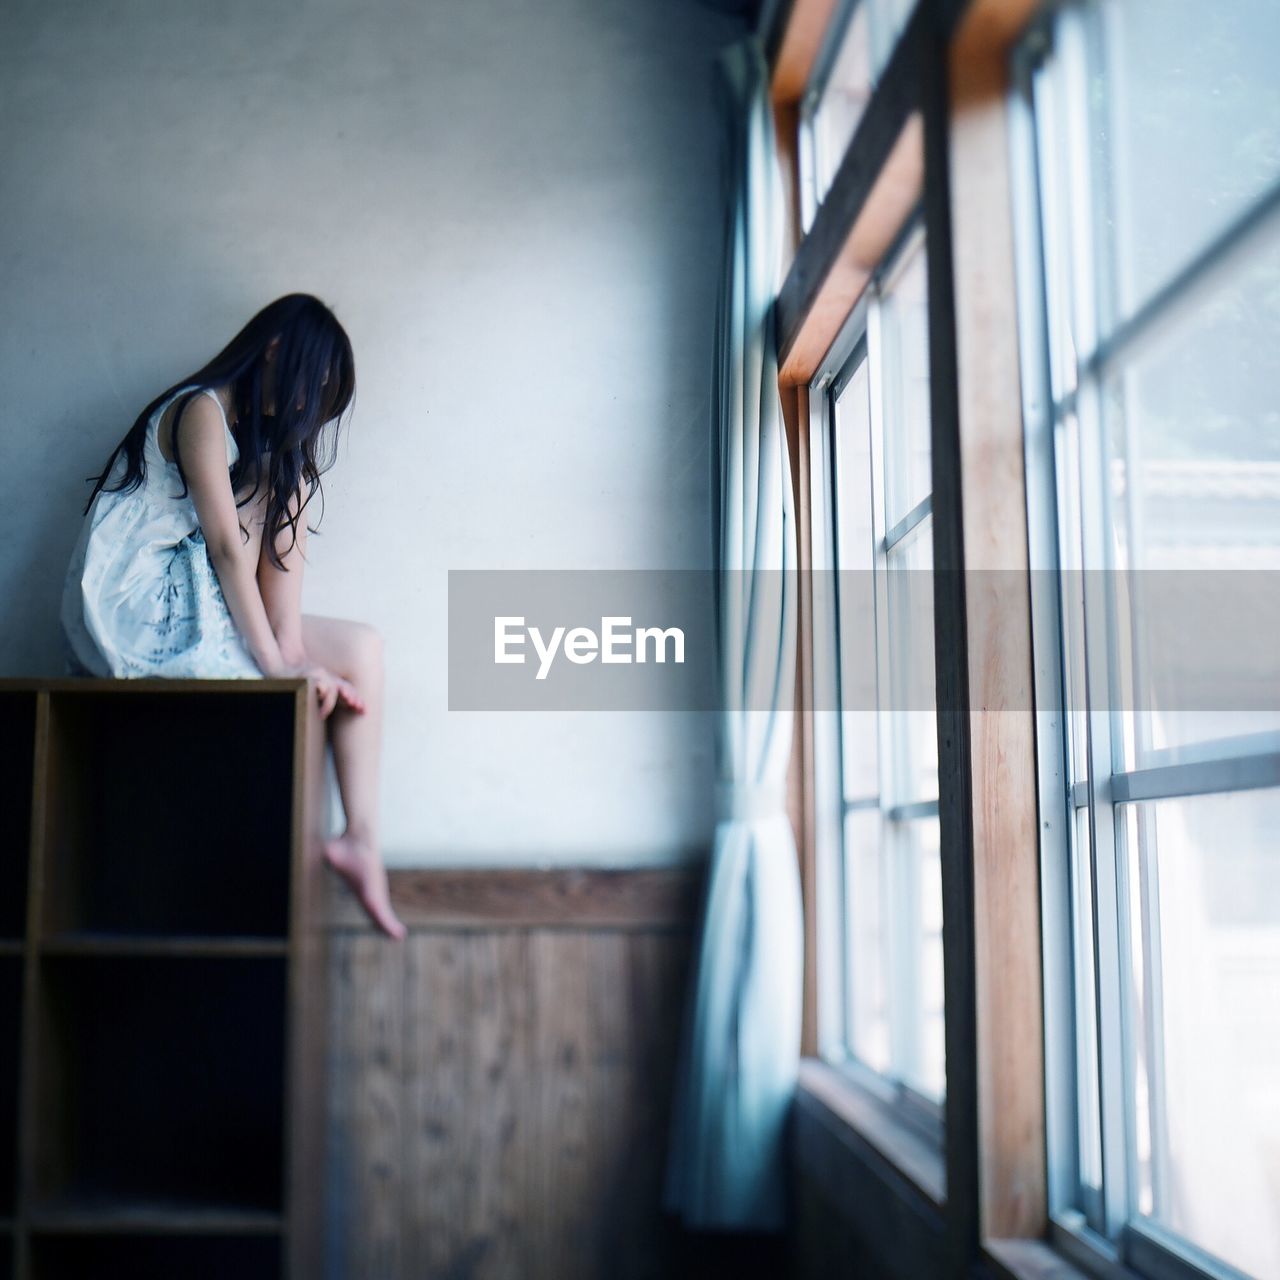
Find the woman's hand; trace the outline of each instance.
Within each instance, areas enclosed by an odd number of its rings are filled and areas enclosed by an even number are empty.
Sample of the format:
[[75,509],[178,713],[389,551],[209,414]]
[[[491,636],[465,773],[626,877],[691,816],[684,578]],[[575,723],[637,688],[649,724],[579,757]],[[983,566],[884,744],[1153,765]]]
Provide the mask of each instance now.
[[315,689],[322,719],[327,719],[339,704],[361,715],[366,711],[366,705],[360,697],[352,683],[319,664],[308,663],[281,673],[291,677],[302,677],[308,679]]
[[314,684],[319,702],[321,718],[326,719],[339,704],[357,713],[363,714],[366,708],[353,685],[347,680],[321,666],[313,664],[306,671],[307,678]]

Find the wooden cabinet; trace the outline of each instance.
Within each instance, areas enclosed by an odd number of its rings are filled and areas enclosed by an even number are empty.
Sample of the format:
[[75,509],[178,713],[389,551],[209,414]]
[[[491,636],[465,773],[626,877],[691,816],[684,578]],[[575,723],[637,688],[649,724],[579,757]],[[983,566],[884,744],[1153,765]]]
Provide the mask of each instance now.
[[0,681],[0,1280],[149,1280],[153,1277],[317,1278],[322,1272],[326,988],[320,845],[325,817],[323,731],[304,681],[66,681]]

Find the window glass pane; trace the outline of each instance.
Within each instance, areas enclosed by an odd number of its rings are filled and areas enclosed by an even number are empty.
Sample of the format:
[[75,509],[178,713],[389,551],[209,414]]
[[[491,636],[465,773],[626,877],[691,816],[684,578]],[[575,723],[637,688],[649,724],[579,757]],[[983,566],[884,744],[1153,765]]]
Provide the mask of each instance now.
[[1080,807],[1075,812],[1072,846],[1072,919],[1075,942],[1074,954],[1076,1070],[1078,1084],[1079,1176],[1085,1210],[1092,1224],[1097,1228],[1102,1184],[1101,1116],[1099,1092],[1099,1059],[1096,992],[1096,969],[1092,922],[1094,897],[1088,808]]
[[838,607],[842,766],[844,774],[844,794],[847,799],[874,798],[879,795],[876,634],[873,581],[874,556],[868,370],[864,357],[835,403],[837,595]]
[[873,65],[877,75],[881,73],[891,57],[901,34],[915,6],[916,0],[871,0],[871,40]]
[[1115,567],[1136,571],[1116,580],[1133,642],[1129,679],[1139,682],[1123,705],[1143,712],[1134,737],[1139,766],[1145,753],[1198,742],[1280,730],[1280,712],[1261,695],[1275,681],[1274,627],[1256,610],[1277,604],[1271,577],[1256,579],[1242,570],[1280,570],[1280,396],[1276,395],[1275,352],[1280,349],[1280,222],[1264,249],[1244,257],[1207,292],[1181,307],[1132,361],[1115,372],[1104,394]]
[[880,309],[881,370],[883,381],[885,524],[888,533],[928,495],[931,487],[930,442],[929,367],[926,252],[922,241],[911,250],[885,286]]
[[811,143],[813,148],[813,208],[820,204],[830,189],[834,176],[856,133],[875,84],[887,64],[914,5],[914,0],[864,0],[853,7],[845,24],[833,60],[810,116]]
[[934,1102],[941,1102],[945,1089],[941,886],[938,818],[932,817],[897,824],[893,845],[894,861],[891,873],[896,878],[894,923],[897,935],[894,996],[900,1015],[898,1022],[900,1075],[904,1083]]
[[814,205],[820,204],[829,190],[840,163],[852,139],[871,95],[872,77],[869,12],[867,4],[859,4],[850,17],[829,75],[812,116],[812,143],[814,150]]
[[888,941],[880,925],[885,916],[882,865],[885,857],[881,816],[877,809],[850,811],[845,821],[846,889],[846,927],[848,934],[846,989],[849,995],[847,1017],[849,1052],[866,1066],[885,1075],[891,1068],[885,961]]
[[919,872],[921,889],[921,1049],[917,1072],[911,1082],[922,1093],[940,1103],[945,1095],[945,1070],[942,914],[942,893],[939,820],[935,817],[917,824],[915,847],[920,866]]
[[891,804],[909,804],[938,800],[938,772],[935,668],[934,655],[932,560],[932,521],[927,518],[887,552],[886,594],[888,603],[889,693],[889,724],[892,733]]
[[[1045,388],[1053,414],[1060,629],[1035,637],[1037,657],[1063,681],[1067,779],[1043,780],[1042,799],[1069,808],[1072,999],[1051,1001],[1073,1025],[1054,1028],[1053,1042],[1074,1045],[1074,1059],[1048,1064],[1075,1086],[1078,1195],[1052,1208],[1069,1227],[1076,1209],[1132,1263],[1134,1232],[1147,1226],[1152,1258],[1191,1246],[1254,1276],[1280,1276],[1280,1092],[1275,1087],[1280,1034],[1280,790],[1228,791],[1257,778],[1258,755],[1279,749],[1274,573],[1280,568],[1280,400],[1275,391],[1275,353],[1280,344],[1280,83],[1271,65],[1280,37],[1280,7],[1230,0],[1207,9],[1186,0],[1080,0],[1052,8],[1052,38],[1026,44],[1039,184],[1036,203],[1046,313],[1030,321],[1049,341]],[[1119,804],[1117,795],[1168,793],[1165,798]],[[1051,1151],[1058,1172],[1072,1166]]]
[[1061,631],[1061,670],[1069,784],[1088,780],[1087,689],[1084,653],[1084,579],[1081,573],[1083,532],[1079,480],[1078,422],[1073,414],[1058,426],[1055,438],[1055,464],[1057,476],[1059,579],[1057,589]]
[[1280,4],[1231,1],[1208,5],[1192,0],[1104,0],[1097,8],[1105,50],[1094,64],[1094,91],[1100,108],[1093,123],[1093,146],[1103,230],[1114,228],[1120,313],[1128,315],[1280,178],[1280,80],[1274,67],[1280,43]]
[[[919,499],[928,496],[928,434],[927,377],[922,241],[917,239],[894,266],[886,288],[872,296],[865,339],[840,375],[831,419],[835,464],[832,478],[837,579],[838,662],[841,691],[842,855],[843,1034],[849,1055],[899,1088],[902,1102],[935,1124],[932,1103],[941,1100],[945,1088],[937,744],[933,638],[932,521]],[[901,480],[920,459],[920,424],[912,437],[903,424],[924,413],[923,482],[911,519],[886,532],[883,497],[889,467]]]
[[1280,1275],[1280,1095],[1275,1086],[1280,1052],[1280,827],[1280,790],[1270,790],[1165,800],[1122,806],[1120,822],[1136,925],[1131,942],[1136,992],[1129,1030],[1138,1049],[1136,1090],[1138,1211],[1252,1276]]

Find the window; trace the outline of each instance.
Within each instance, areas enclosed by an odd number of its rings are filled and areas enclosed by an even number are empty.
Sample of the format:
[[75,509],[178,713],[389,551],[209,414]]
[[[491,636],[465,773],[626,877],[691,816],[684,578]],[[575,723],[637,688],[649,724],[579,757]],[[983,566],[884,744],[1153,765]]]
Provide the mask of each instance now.
[[1237,0],[1205,7],[1182,0],[1094,0],[1061,7],[1026,39],[1016,58],[1015,142],[1027,165],[1019,193],[1026,330],[1023,343],[1041,787],[1052,1208],[1061,1241],[1086,1259],[1109,1255],[1150,1276],[1280,1276],[1280,1097],[1280,716],[1262,681],[1274,680],[1274,632],[1253,657],[1244,597],[1271,594],[1280,559],[1280,403],[1274,367],[1280,344],[1280,90],[1271,55],[1280,44],[1280,8]]
[[810,86],[801,105],[801,197],[804,228],[808,229],[853,138],[874,88],[914,7],[914,0],[847,0],[829,30]]
[[824,964],[821,978],[823,1056],[846,1064],[932,1134],[940,1134],[944,1076],[941,913],[936,712],[934,702],[929,384],[924,235],[913,232],[857,309],[815,383],[810,402],[820,416],[814,438],[823,440],[823,457],[815,469],[815,539],[824,528],[826,545],[814,557],[834,586],[821,626],[832,647],[825,706],[837,707],[826,726],[824,754],[834,763],[819,786],[819,802],[833,815],[819,860],[826,866],[826,921],[819,925]]

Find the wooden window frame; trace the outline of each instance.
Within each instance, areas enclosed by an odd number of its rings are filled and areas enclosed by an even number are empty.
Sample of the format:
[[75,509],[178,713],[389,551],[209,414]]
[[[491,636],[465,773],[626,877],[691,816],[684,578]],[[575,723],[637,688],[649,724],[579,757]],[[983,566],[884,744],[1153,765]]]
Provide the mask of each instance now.
[[[823,593],[824,616],[815,620],[815,650],[830,657],[813,705],[826,709],[836,704],[843,674],[840,670],[841,636],[840,577],[848,568],[839,562],[845,535],[836,538],[837,525],[850,512],[838,512],[837,451],[835,440],[836,404],[847,391],[855,368],[867,369],[867,439],[851,445],[854,455],[865,451],[874,489],[880,490],[890,469],[891,429],[883,399],[884,361],[889,344],[881,315],[913,255],[926,247],[921,219],[913,216],[821,364],[808,390],[812,418],[807,425],[814,451],[808,489],[814,517],[812,570],[819,582],[833,572],[837,578],[835,592]],[[902,798],[895,790],[902,784],[891,758],[905,746],[906,723],[879,727],[877,748],[880,764],[875,788],[851,796],[841,763],[818,771],[818,761],[838,762],[844,751],[846,727],[834,714],[826,714],[814,724],[815,810],[820,806],[827,821],[821,838],[815,830],[815,855],[824,857],[814,879],[826,879],[818,898],[846,903],[849,869],[841,850],[846,841],[842,829],[853,809],[880,813],[882,841],[897,842],[916,819],[937,817],[937,798]],[[871,1095],[866,1101],[897,1112],[908,1126],[929,1137],[939,1167],[931,1180],[941,1186],[942,1106],[896,1073],[902,1063],[890,1064],[884,1073],[858,1060],[853,1045],[853,1023],[859,1017],[842,982],[840,992],[825,991],[820,1015],[821,1055]],[[880,623],[874,639],[875,684],[887,717],[895,715],[889,697],[896,644],[903,640],[887,617],[886,573],[893,548],[931,514],[931,495],[925,494],[904,518],[893,520],[878,502],[867,529],[875,526],[870,545],[863,547],[875,566],[852,571],[873,574]],[[847,929],[834,927],[829,908],[814,932],[831,942],[816,970],[844,972],[849,958]],[[912,958],[892,945],[886,957],[886,997],[892,1007],[898,980]],[[913,1035],[911,1000],[906,1001],[903,1023],[890,1030],[890,1041],[902,1049],[900,1037]],[[892,913],[895,899],[911,891],[891,875],[882,888],[889,900],[880,909]]]
[[[816,1173],[829,1166],[839,1133],[852,1166],[843,1191],[852,1222],[900,1246],[903,1212],[922,1225],[933,1275],[1069,1276],[1081,1275],[1049,1245],[1037,778],[1028,539],[1007,109],[1011,48],[1036,13],[1036,0],[921,0],[881,78],[808,235],[799,238],[777,304],[781,388],[793,455],[802,571],[813,565],[809,381],[906,221],[922,204],[929,257],[930,350],[935,587],[948,1059],[944,1196],[931,1170],[923,1172],[907,1141],[822,1063],[803,1063],[797,1121],[798,1149]],[[798,107],[835,0],[794,0],[770,38],[772,92],[787,177],[795,201]],[[816,918],[815,867],[813,597],[807,581],[801,592],[800,716],[792,770],[792,812],[799,838],[807,919]],[[817,1052],[816,947],[812,928],[806,940],[805,1053]],[[857,1213],[874,1183],[876,1204],[889,1192],[896,1213]]]

